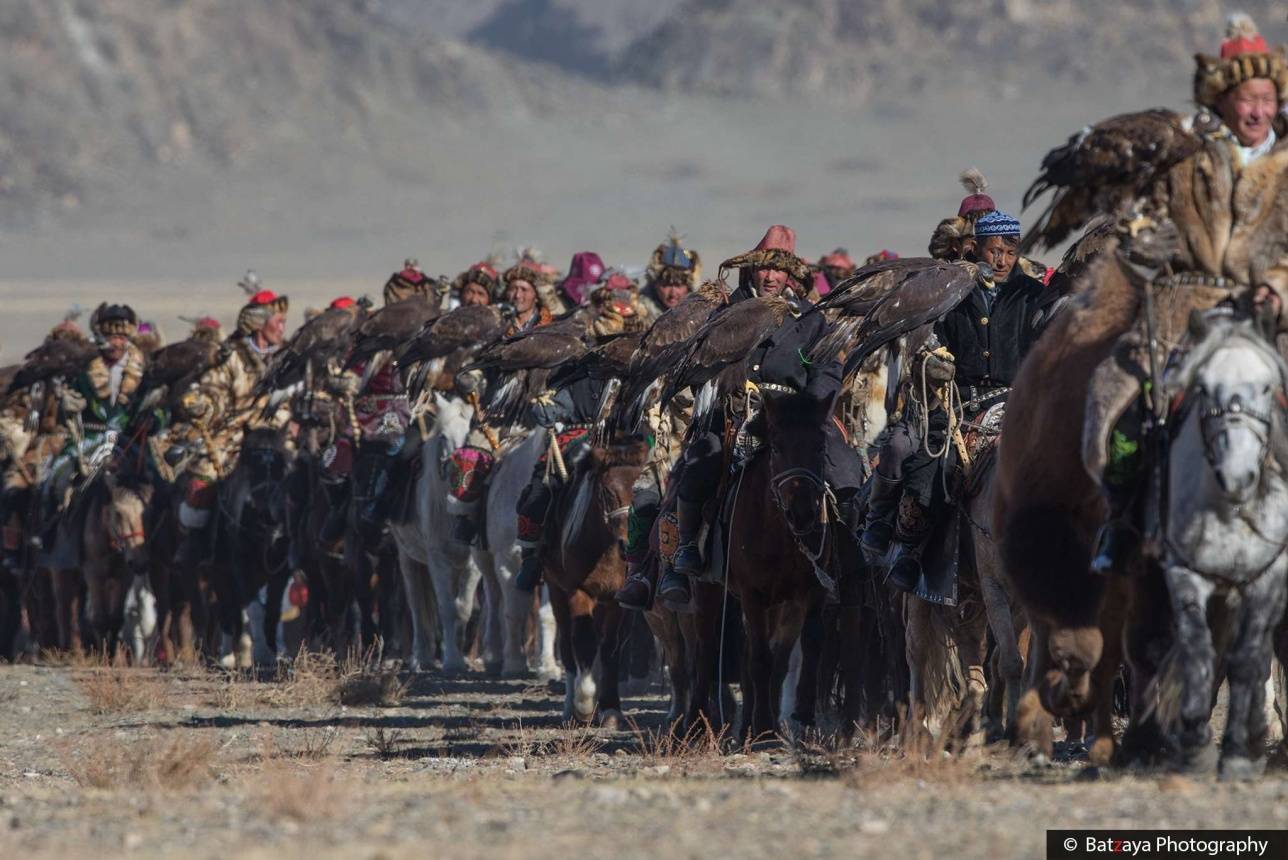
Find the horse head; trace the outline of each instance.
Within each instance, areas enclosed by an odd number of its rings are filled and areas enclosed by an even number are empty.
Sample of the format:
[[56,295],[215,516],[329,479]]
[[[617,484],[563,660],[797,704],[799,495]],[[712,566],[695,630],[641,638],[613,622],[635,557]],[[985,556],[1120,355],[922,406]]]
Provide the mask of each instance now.
[[1175,373],[1171,388],[1180,398],[1183,422],[1196,421],[1203,457],[1216,484],[1228,504],[1241,505],[1251,501],[1261,484],[1262,472],[1272,452],[1272,441],[1282,441],[1288,367],[1273,344],[1262,335],[1252,319],[1221,309],[1193,315],[1190,322],[1191,349]]
[[643,440],[634,439],[593,448],[590,454],[590,479],[598,486],[599,502],[604,519],[617,536],[620,542],[625,542],[628,516],[632,498],[634,484],[648,460],[649,448]]
[[110,548],[124,557],[131,572],[137,575],[147,573],[149,561],[145,543],[146,534],[145,520],[152,495],[152,487],[148,483],[126,479],[114,472],[105,472],[103,476],[106,488],[105,503],[102,509],[103,525]]
[[801,538],[817,531],[824,523],[824,504],[829,491],[825,476],[826,422],[831,420],[831,401],[821,402],[806,394],[770,394],[764,397],[763,405],[769,448],[769,469],[772,476],[771,490],[794,537]]
[[[278,430],[249,430],[243,439],[237,463],[229,482],[236,490],[234,497],[242,512],[252,512],[261,523],[279,524],[285,520],[286,482],[289,459],[282,434]],[[236,503],[232,511],[239,511]]]

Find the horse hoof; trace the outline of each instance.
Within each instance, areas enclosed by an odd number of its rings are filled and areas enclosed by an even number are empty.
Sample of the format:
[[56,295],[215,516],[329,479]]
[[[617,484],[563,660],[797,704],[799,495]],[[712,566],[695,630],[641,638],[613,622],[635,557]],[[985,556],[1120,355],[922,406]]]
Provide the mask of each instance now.
[[538,683],[546,684],[562,680],[563,676],[563,672],[561,668],[556,666],[546,666],[538,669],[534,675]]
[[1088,758],[1092,765],[1099,767],[1105,767],[1110,765],[1114,759],[1115,745],[1112,737],[1097,737],[1088,751]]
[[624,717],[620,710],[610,708],[601,713],[599,721],[600,727],[607,731],[618,731],[624,722]]
[[227,654],[220,657],[218,661],[218,664],[221,668],[229,670],[236,668],[237,662],[235,655],[231,654]]
[[1218,777],[1220,781],[1249,781],[1257,779],[1263,774],[1265,766],[1264,759],[1254,760],[1243,756],[1230,755],[1220,758]]
[[1217,767],[1218,752],[1214,744],[1209,743],[1199,747],[1185,749],[1182,751],[1178,769],[1183,773],[1190,774],[1207,774],[1213,772]]

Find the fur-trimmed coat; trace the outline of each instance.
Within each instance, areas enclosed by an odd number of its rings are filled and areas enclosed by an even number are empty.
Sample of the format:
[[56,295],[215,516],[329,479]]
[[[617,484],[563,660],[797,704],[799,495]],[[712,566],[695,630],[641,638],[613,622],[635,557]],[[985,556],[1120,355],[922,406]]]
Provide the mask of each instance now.
[[115,395],[112,390],[112,368],[102,355],[95,356],[76,380],[74,387],[86,400],[86,405],[81,414],[82,421],[88,428],[98,425],[120,430],[129,419],[135,404],[135,395],[143,377],[146,361],[142,351],[134,343],[129,343],[121,360],[121,377]]

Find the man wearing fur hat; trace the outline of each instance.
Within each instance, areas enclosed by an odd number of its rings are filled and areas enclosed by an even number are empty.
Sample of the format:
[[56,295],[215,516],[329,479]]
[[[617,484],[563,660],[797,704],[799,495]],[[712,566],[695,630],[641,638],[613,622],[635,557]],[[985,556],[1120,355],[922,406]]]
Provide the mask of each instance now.
[[[679,479],[677,510],[677,548],[672,562],[673,570],[664,576],[658,594],[674,604],[687,603],[689,596],[688,577],[700,575],[703,563],[697,541],[703,526],[703,512],[720,480],[724,448],[723,436],[727,417],[725,408],[717,408],[706,431],[692,436],[683,454],[683,469]],[[720,270],[735,269],[739,271],[738,287],[730,294],[730,303],[762,297],[782,296],[792,305],[793,313],[774,338],[784,335],[800,340],[799,346],[807,346],[811,339],[811,333],[794,331],[794,317],[809,306],[802,297],[813,282],[810,267],[795,254],[796,234],[789,226],[775,225],[770,227],[756,247],[721,263]],[[751,373],[753,382],[761,382],[760,367]],[[779,352],[792,353],[787,345],[779,344]],[[821,317],[814,315],[810,319],[821,325]]]
[[523,257],[502,275],[505,300],[515,309],[515,317],[505,334],[509,336],[548,323],[556,316],[564,311],[553,291],[553,279],[535,260]]
[[195,564],[208,558],[209,529],[218,481],[230,472],[236,459],[232,452],[238,450],[246,433],[257,430],[280,431],[289,421],[289,408],[285,401],[266,416],[267,401],[258,400],[253,389],[284,340],[289,298],[262,288],[259,276],[250,270],[238,284],[250,296],[238,313],[236,332],[223,342],[217,362],[180,396],[180,418],[169,434],[171,440],[187,445],[192,453],[186,470],[191,478],[180,510],[181,542],[179,557],[183,563]]
[[[54,385],[40,384],[15,391],[7,395],[0,410],[0,461],[3,465],[3,490],[0,494],[0,521],[3,525],[3,566],[15,572],[21,568],[26,525],[32,508],[32,491],[40,477],[41,464],[48,462],[66,448],[69,435],[67,428],[59,419],[59,396]],[[78,307],[51,329],[45,339],[45,346],[59,340],[87,347],[90,343],[74,320],[80,315]]]
[[[1123,252],[1130,252],[1150,272],[1147,286],[1135,286],[1129,277],[1097,278],[1096,305],[1104,307],[1126,298],[1135,309],[1146,306],[1135,293],[1146,288],[1154,295],[1154,336],[1159,344],[1179,344],[1191,313],[1227,304],[1255,314],[1267,327],[1282,330],[1281,298],[1288,290],[1288,237],[1281,226],[1288,217],[1288,125],[1281,114],[1288,92],[1288,60],[1281,49],[1271,50],[1249,17],[1232,15],[1218,56],[1197,55],[1193,94],[1200,110],[1184,117],[1159,109],[1114,117],[1083,130],[1044,158],[1042,173],[1029,196],[1054,191],[1035,241],[1052,247],[1075,235],[1099,216],[1110,215],[1109,230],[1088,237],[1109,266],[1121,272]],[[1082,441],[1082,462],[1090,474],[1099,475],[1111,515],[1100,536],[1094,567],[1099,571],[1122,570],[1141,544],[1139,486],[1146,464],[1142,443],[1151,408],[1148,352],[1141,338],[1144,313],[1087,316],[1079,309],[1058,325],[1053,321],[1043,343],[1074,342],[1089,355],[1105,355],[1090,379]],[[1075,283],[1074,289],[1085,294],[1093,284]],[[1131,295],[1118,297],[1111,290],[1131,289]]]
[[655,249],[647,267],[645,285],[640,298],[649,319],[655,319],[663,313],[678,304],[701,282],[701,261],[697,252],[682,246],[680,236],[673,232],[666,241]]
[[[335,441],[322,455],[322,483],[329,502],[329,514],[322,531],[323,540],[335,540],[342,536],[348,518],[350,497],[358,504],[355,513],[360,535],[369,548],[375,544],[393,503],[393,468],[403,448],[405,435],[411,419],[411,405],[390,353],[382,352],[363,362],[358,363],[326,381],[331,394],[344,404],[342,428]],[[389,277],[384,289],[385,306],[417,296],[441,295],[442,285],[424,274],[415,259],[407,259],[402,270]],[[361,486],[352,485],[350,478],[354,475],[366,476]],[[360,459],[370,464],[370,468],[354,468]]]
[[500,279],[496,269],[489,261],[482,261],[471,266],[454,280],[453,286],[458,306],[489,305],[499,298]]
[[[548,392],[530,406],[530,419],[553,434],[562,458],[570,470],[589,450],[590,428],[599,422],[606,381],[588,373],[554,392]],[[530,480],[517,505],[519,542],[522,548],[520,571],[515,580],[515,587],[524,591],[536,590],[543,568],[541,553],[546,519],[556,495],[563,487],[549,469],[544,456],[534,467]],[[585,320],[590,332],[599,337],[642,331],[646,324],[638,304],[638,290],[635,282],[619,270],[610,269],[602,272],[586,299],[590,313]]]
[[103,303],[91,315],[90,326],[98,346],[98,353],[67,387],[62,389],[59,400],[60,423],[67,429],[68,443],[61,454],[52,462],[42,487],[42,523],[47,533],[56,513],[64,509],[75,481],[77,469],[87,469],[87,459],[102,446],[112,444],[125,429],[136,406],[135,394],[142,379],[147,358],[133,341],[138,329],[138,317],[130,306]]

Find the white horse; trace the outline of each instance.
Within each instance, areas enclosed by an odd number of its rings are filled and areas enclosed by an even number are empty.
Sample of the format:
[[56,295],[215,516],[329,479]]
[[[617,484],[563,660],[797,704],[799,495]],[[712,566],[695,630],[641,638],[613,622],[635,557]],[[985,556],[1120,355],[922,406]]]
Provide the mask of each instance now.
[[474,409],[464,401],[435,394],[436,416],[433,430],[422,444],[422,465],[415,491],[415,516],[409,523],[392,525],[413,626],[413,645],[409,668],[413,671],[428,669],[434,660],[436,632],[442,635],[442,669],[447,672],[463,672],[468,668],[461,648],[460,635],[474,610],[476,593],[482,573],[469,548],[453,541],[446,504],[448,488],[443,468],[451,454],[466,442]]
[[489,482],[485,524],[487,549],[475,549],[474,557],[484,576],[485,600],[484,648],[487,662],[492,665],[499,663],[502,675],[517,676],[533,671],[542,679],[557,679],[563,673],[555,655],[555,619],[543,587],[537,630],[538,647],[534,664],[530,666],[524,651],[527,623],[533,607],[533,596],[514,588],[513,583],[520,566],[520,549],[517,542],[517,503],[521,493],[530,480],[533,468],[546,447],[547,439],[545,432],[530,432],[526,436],[513,438],[498,451],[498,461]]
[[1175,666],[1180,675],[1179,726],[1182,766],[1192,769],[1206,768],[1212,756],[1210,718],[1220,667],[1224,664],[1229,690],[1228,718],[1219,756],[1222,777],[1244,778],[1260,772],[1267,728],[1266,697],[1275,630],[1283,618],[1288,590],[1288,414],[1283,406],[1288,367],[1272,343],[1258,333],[1252,322],[1214,312],[1191,320],[1192,350],[1168,380],[1169,393],[1180,395],[1168,458],[1164,569],[1175,621]]

